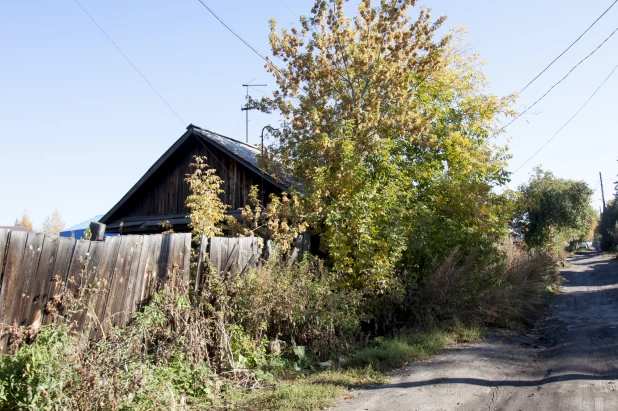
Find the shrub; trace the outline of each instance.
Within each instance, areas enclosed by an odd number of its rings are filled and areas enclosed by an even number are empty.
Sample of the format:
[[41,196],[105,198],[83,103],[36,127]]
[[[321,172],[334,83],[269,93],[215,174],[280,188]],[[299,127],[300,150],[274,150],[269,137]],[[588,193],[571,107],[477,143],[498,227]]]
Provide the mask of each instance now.
[[360,294],[335,289],[337,278],[325,269],[321,261],[309,255],[298,264],[290,264],[276,256],[244,276],[223,276],[209,268],[205,274],[205,282],[197,293],[188,294],[177,272],[151,299],[126,327],[112,329],[98,342],[85,347],[77,341],[87,341],[87,336],[72,335],[70,321],[74,306],[84,306],[74,293],[59,298],[66,307],[59,311],[60,321],[39,330],[15,329],[20,338],[12,338],[14,354],[0,356],[0,409],[70,409],[93,410],[142,409],[205,409],[216,405],[226,384],[252,388],[260,379],[270,379],[268,371],[288,364],[311,367],[314,356],[330,357],[350,346],[355,338],[360,320],[361,304]]
[[266,335],[274,344],[295,346],[299,344],[305,346],[314,354],[320,357],[329,357],[350,347],[358,331],[363,311],[361,293],[353,290],[337,290],[338,277],[325,268],[322,261],[308,254],[298,265],[290,265],[275,256],[258,268],[249,272],[246,277],[237,279],[232,290],[233,297],[230,302],[235,318],[254,341],[261,341]]

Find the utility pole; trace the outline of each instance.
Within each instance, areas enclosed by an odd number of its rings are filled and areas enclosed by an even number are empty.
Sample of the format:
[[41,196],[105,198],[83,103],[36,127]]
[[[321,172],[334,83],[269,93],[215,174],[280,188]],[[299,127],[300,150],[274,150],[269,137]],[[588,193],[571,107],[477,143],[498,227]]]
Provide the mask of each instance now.
[[[249,110],[255,109],[253,107],[249,107],[248,100],[245,107],[241,108],[241,110],[246,112],[246,143],[248,143],[249,129],[249,120],[248,118]],[[250,83],[256,79],[254,79],[249,82],[246,84],[241,85],[246,88],[246,99],[247,101],[250,93],[248,92],[250,87],[264,87],[268,85],[266,84],[252,84]]]
[[601,172],[599,172],[600,182],[601,192],[602,198],[602,202],[603,212],[604,214],[606,206],[605,201],[604,192],[602,176]]

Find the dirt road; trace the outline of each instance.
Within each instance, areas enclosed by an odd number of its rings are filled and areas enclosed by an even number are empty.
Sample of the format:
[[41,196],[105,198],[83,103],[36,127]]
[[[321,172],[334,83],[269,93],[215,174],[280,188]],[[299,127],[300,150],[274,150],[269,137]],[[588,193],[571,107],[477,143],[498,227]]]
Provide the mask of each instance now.
[[554,410],[559,411],[618,410],[618,261],[607,256],[577,256],[571,260],[572,266],[561,271],[565,280],[562,293],[552,302],[553,317],[539,334],[522,337],[505,334],[498,334],[481,343],[457,345],[426,362],[414,364],[393,374],[389,384],[357,390],[355,399],[339,400],[337,411],[358,410],[383,411],[418,410],[461,410],[468,411],[489,410]]

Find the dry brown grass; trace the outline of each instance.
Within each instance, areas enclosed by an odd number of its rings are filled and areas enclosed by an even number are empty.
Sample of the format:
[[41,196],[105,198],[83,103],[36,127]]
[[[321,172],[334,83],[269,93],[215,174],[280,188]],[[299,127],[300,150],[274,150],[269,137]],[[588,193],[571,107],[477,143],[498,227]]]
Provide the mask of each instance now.
[[426,277],[418,294],[418,298],[415,304],[417,314],[424,324],[458,318],[489,325],[511,325],[515,323],[530,324],[542,310],[544,295],[548,287],[555,287],[559,282],[556,257],[544,250],[529,251],[517,244],[506,242],[497,246],[497,256],[503,256],[490,263],[479,262],[478,253],[473,253],[463,257],[457,249],[450,253],[441,263],[436,265],[431,274]]

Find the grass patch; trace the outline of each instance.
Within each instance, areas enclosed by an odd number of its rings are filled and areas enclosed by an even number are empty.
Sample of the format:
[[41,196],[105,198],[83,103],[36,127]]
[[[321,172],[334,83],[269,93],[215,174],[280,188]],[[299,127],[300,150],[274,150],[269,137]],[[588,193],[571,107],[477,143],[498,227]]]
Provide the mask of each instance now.
[[308,411],[319,410],[332,405],[346,390],[368,385],[385,384],[388,380],[387,372],[403,366],[408,363],[425,359],[453,343],[477,341],[484,336],[484,330],[477,326],[467,327],[458,322],[450,325],[436,327],[427,331],[411,332],[392,338],[378,338],[369,346],[357,352],[342,365],[327,370],[299,376],[296,380],[283,381],[272,390],[257,392],[249,392],[237,399],[236,405],[242,409],[281,410],[299,410]]
[[377,371],[386,371],[404,366],[407,362],[419,361],[437,353],[446,346],[459,342],[476,341],[482,337],[484,331],[479,327],[466,327],[459,323],[447,326],[435,327],[427,331],[411,332],[392,339],[379,338],[370,346],[358,352],[347,361],[347,367],[356,368],[370,366]]

